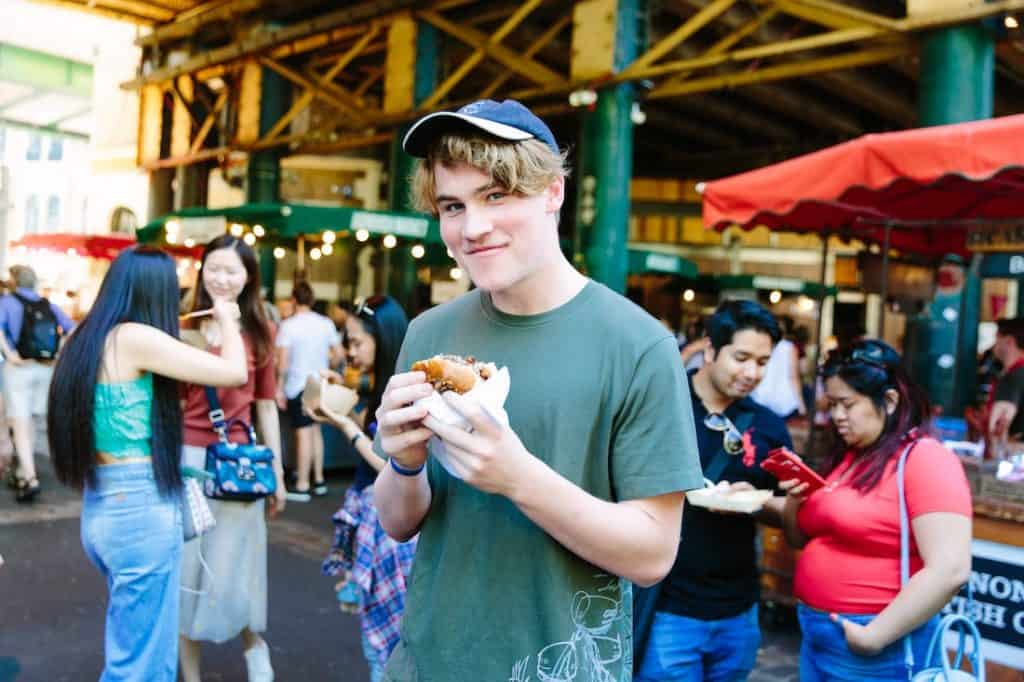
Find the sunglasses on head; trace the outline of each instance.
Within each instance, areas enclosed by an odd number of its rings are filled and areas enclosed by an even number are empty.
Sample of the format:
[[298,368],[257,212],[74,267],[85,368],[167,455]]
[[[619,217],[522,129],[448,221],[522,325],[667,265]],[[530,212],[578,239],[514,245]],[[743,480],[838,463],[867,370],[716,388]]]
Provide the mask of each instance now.
[[703,420],[704,427],[714,431],[723,433],[723,447],[728,454],[733,455],[739,454],[744,450],[743,441],[743,437],[735,425],[723,413],[708,413]]
[[354,310],[354,315],[359,316],[365,315],[371,317],[375,316],[375,311],[369,304],[370,299],[358,303]]

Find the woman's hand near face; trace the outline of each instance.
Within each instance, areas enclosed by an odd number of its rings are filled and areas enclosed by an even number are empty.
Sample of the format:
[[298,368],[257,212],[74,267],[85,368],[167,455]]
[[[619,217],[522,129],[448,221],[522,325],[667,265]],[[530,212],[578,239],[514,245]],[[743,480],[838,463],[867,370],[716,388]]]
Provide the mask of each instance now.
[[215,320],[222,325],[227,325],[234,324],[240,319],[241,315],[239,307],[234,300],[218,299],[213,301],[213,315]]
[[326,379],[331,384],[344,385],[344,380],[341,374],[331,369],[321,369],[319,373],[320,379]]

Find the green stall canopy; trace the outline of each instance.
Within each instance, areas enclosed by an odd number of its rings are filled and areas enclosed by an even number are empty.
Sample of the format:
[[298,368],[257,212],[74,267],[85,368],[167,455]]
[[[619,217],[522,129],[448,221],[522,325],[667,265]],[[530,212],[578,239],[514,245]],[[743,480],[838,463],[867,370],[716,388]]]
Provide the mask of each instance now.
[[628,254],[629,264],[629,272],[633,274],[651,273],[676,275],[680,277],[694,279],[698,274],[698,269],[695,263],[676,255],[653,251],[630,249]]
[[217,209],[187,208],[161,217],[136,231],[139,242],[163,241],[167,224],[172,222],[180,240],[192,239],[199,244],[205,243],[228,230],[231,224],[238,223],[250,228],[260,224],[271,240],[292,239],[302,235],[318,235],[326,231],[336,232],[365,230],[372,235],[388,235],[429,244],[441,244],[439,225],[435,219],[421,214],[372,210],[358,208],[314,206],[296,203],[250,203],[234,207]]

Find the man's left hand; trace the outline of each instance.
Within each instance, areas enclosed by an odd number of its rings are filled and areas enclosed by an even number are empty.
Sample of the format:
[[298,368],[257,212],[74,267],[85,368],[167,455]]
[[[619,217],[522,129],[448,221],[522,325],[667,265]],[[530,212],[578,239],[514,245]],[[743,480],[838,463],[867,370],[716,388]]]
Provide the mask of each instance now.
[[450,392],[442,395],[448,405],[469,422],[472,428],[471,432],[443,423],[429,414],[422,423],[443,441],[452,466],[465,482],[483,491],[512,498],[515,489],[525,478],[524,471],[535,459],[525,448],[519,438],[511,428],[500,424],[476,399]]
[[850,650],[857,654],[864,656],[874,656],[880,653],[885,645],[877,640],[869,626],[864,626],[842,617],[837,614],[832,614],[832,620],[838,623],[842,629]]

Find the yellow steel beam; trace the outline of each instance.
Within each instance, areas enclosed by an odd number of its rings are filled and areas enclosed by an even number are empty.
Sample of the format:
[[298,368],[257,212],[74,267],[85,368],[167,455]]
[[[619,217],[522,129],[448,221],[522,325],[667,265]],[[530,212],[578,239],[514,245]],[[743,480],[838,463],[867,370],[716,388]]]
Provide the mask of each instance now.
[[981,3],[977,5],[955,11],[910,17],[897,21],[898,29],[905,31],[916,31],[927,30],[949,25],[973,22],[990,16],[1008,13],[1024,11],[1024,0],[1001,0],[1001,1]]
[[654,88],[648,95],[648,99],[660,99],[740,86],[773,81],[888,62],[912,54],[910,45],[900,45],[866,50],[840,56],[828,57],[723,75],[692,80],[669,87]]
[[174,95],[174,104],[172,114],[170,153],[174,156],[187,154],[189,149],[193,122],[190,109],[194,96],[194,83],[190,75],[184,75],[177,78],[176,87],[172,88]]
[[161,150],[163,109],[163,89],[158,85],[147,85],[140,90],[137,154],[137,164],[141,165],[159,159]]
[[[375,23],[365,35],[337,59],[330,69],[315,82],[317,90],[331,83],[346,66],[351,63],[376,36],[380,30],[380,26]],[[285,113],[265,135],[263,140],[271,140],[278,136],[313,100],[316,93],[316,89],[306,89],[293,103],[289,110]]]
[[534,60],[525,58],[514,51],[499,44],[489,44],[488,36],[478,30],[452,22],[436,12],[427,10],[416,12],[417,16],[438,28],[442,31],[475,48],[483,50],[489,57],[538,84],[549,85],[565,83],[563,76]]
[[262,94],[262,69],[259,64],[254,61],[248,61],[243,64],[238,82],[239,98],[235,142],[244,144],[256,142],[259,138],[260,120],[260,105]]
[[257,58],[260,64],[276,72],[286,79],[303,88],[312,91],[314,95],[344,113],[359,125],[365,125],[366,121],[363,112],[359,111],[359,108],[329,92],[323,87],[318,87],[314,81],[274,60],[266,57]]
[[785,13],[835,29],[850,28],[866,25],[888,30],[899,30],[898,21],[890,18],[861,10],[829,0],[776,0],[777,6]]
[[[722,54],[726,52],[732,47],[751,35],[780,13],[777,7],[771,7],[761,12],[750,21],[740,26],[707,49],[701,56],[708,57]],[[688,78],[693,71],[683,70],[673,77],[672,82],[680,82]]]
[[384,77],[385,72],[383,68],[375,68],[370,70],[369,74],[357,88],[353,92],[354,95],[361,98],[370,88]]
[[225,86],[219,94],[215,102],[213,107],[206,117],[196,136],[189,150],[189,154],[195,154],[201,149],[216,120],[216,118],[228,100],[229,89]]
[[[622,73],[613,80],[620,81],[642,78],[653,78],[673,74],[686,74],[694,70],[719,66],[726,63],[748,61],[796,53],[831,46],[877,38],[887,33],[872,27],[862,27],[853,29],[839,30],[808,37],[784,41],[717,54],[707,54],[694,58],[669,62],[631,73]],[[899,37],[899,33],[892,36]]]
[[[485,58],[487,51],[499,45],[503,39],[525,20],[534,9],[541,4],[544,0],[527,0],[516,9],[499,27],[488,39],[484,47],[479,47],[451,73],[419,107],[424,110],[432,109],[474,68]],[[530,55],[525,55],[526,59],[530,59]]]
[[628,74],[639,72],[653,64],[676,48],[680,44],[734,5],[736,0],[714,0],[698,12],[636,59],[621,73]]
[[98,6],[89,6],[86,1],[66,0],[35,0],[40,3],[88,13],[99,16],[144,26],[153,26],[158,20],[148,16],[143,16],[136,14]]
[[[567,13],[554,23],[543,33],[527,47],[523,54],[526,58],[531,58],[548,44],[570,24],[572,20],[572,13]],[[510,72],[505,72],[494,81],[479,95],[478,99],[490,99],[512,76]]]
[[409,11],[394,18],[389,27],[388,34],[388,48],[385,60],[385,74],[383,108],[385,112],[391,113],[414,110],[415,106],[415,89],[417,41],[418,30],[417,23]]

